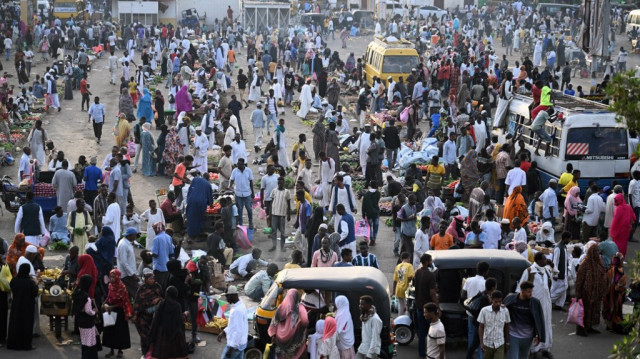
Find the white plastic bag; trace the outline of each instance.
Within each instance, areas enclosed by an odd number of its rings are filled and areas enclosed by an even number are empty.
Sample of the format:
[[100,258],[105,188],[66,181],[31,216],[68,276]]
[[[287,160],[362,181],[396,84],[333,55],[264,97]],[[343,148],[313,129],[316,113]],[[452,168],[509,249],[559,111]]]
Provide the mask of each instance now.
[[117,316],[117,312],[113,311],[111,312],[104,312],[103,315],[103,321],[104,327],[114,326],[116,324]]

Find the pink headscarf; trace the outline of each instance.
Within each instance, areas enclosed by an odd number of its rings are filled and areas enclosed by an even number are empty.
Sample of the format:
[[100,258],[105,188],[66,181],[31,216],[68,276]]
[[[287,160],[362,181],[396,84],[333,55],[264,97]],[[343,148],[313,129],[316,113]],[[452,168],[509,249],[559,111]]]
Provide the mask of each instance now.
[[192,105],[192,101],[189,95],[186,85],[183,85],[180,90],[176,94],[175,98],[176,104],[176,113],[179,113],[183,111],[188,112],[193,109]]
[[322,337],[322,341],[325,342],[326,340],[331,338],[336,332],[337,327],[335,319],[333,317],[327,316],[325,319],[323,336]]
[[582,203],[582,201],[579,197],[580,188],[577,186],[573,186],[569,191],[566,197],[564,204],[564,210],[565,208],[564,215],[568,214],[574,217],[577,213],[577,211],[574,207],[578,204]]

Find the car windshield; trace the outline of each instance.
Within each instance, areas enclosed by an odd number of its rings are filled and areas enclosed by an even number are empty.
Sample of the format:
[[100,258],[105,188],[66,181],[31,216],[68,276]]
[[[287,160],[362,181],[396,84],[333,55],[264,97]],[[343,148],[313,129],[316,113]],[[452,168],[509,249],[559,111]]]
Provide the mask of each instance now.
[[418,63],[418,56],[413,56],[391,55],[389,56],[385,56],[384,59],[382,70],[383,73],[410,73],[412,68],[417,67]]
[[591,127],[587,128],[576,128],[568,130],[565,160],[607,160],[624,159],[628,158],[628,146],[627,131],[622,128],[615,128],[611,127],[607,128]]

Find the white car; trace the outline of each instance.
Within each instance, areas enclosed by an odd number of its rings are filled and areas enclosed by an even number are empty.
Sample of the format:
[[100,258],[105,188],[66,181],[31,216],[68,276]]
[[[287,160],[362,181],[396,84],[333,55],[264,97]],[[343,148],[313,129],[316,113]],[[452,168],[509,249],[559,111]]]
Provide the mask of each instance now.
[[427,6],[423,6],[418,9],[418,13],[419,17],[424,18],[432,17],[434,15],[440,20],[445,15],[447,15],[447,11],[434,6],[433,6],[425,5]]

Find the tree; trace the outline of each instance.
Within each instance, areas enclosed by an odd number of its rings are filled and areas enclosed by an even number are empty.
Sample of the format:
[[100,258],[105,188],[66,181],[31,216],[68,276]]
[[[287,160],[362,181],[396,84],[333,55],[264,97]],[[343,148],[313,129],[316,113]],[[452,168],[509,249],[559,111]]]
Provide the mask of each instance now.
[[609,110],[616,113],[618,122],[625,122],[629,130],[635,130],[640,132],[640,77],[636,77],[636,70],[631,70],[624,72],[619,72],[613,75],[606,89],[606,93],[612,101],[609,106]]
[[[636,303],[636,305],[632,314],[625,316],[624,321],[631,325],[631,330],[627,336],[613,346],[612,353],[608,358],[619,359],[639,358],[640,354],[640,309]],[[640,282],[640,252],[637,252],[635,258],[629,261],[626,271],[630,283],[636,283]]]

